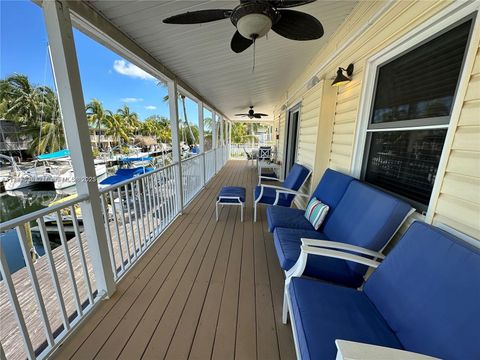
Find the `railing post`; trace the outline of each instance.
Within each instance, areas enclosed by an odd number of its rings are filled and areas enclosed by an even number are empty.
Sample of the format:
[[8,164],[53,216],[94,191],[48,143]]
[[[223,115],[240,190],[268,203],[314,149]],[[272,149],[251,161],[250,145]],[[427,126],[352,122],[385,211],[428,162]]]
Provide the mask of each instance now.
[[183,211],[183,206],[184,202],[183,195],[183,183],[182,179],[181,156],[179,133],[178,114],[178,106],[177,85],[176,80],[168,80],[168,86],[169,106],[171,127],[172,139],[172,150],[173,162],[179,165],[175,167],[176,171],[176,177],[177,199],[177,206],[180,213],[184,212]]
[[205,150],[204,127],[204,115],[203,102],[199,101],[197,104],[198,110],[198,116],[199,138],[199,148],[202,158],[200,162],[201,166],[201,181],[202,187],[204,187],[206,182],[206,176],[205,171],[206,165],[205,154]]
[[217,149],[216,151],[217,145],[217,123],[216,119],[217,117],[216,113],[212,110],[212,147],[214,159],[214,174],[216,174],[218,170],[217,163]]
[[224,121],[222,116],[221,115],[219,120],[220,124],[220,146],[223,146],[225,142],[224,131]]
[[99,191],[97,183],[91,144],[79,71],[69,9],[67,1],[43,1],[43,8],[51,54],[52,65],[58,93],[59,103],[63,119],[66,138],[69,145],[74,173],[77,179],[76,186],[78,195],[88,195],[88,200],[81,203],[82,216],[97,288],[99,292],[111,296],[115,291],[116,287],[110,260],[106,234],[104,224]]
[[228,153],[227,160],[230,160],[231,158],[231,141],[232,127],[233,123],[230,121],[229,120],[228,127]]

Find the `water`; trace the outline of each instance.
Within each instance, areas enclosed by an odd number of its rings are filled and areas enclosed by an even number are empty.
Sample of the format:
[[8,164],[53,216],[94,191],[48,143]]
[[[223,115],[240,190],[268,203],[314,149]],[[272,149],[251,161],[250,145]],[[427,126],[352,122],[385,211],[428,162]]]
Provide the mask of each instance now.
[[[66,195],[61,195],[52,190],[43,190],[24,189],[0,194],[0,220],[3,222],[41,209],[47,207],[51,202],[59,199]],[[11,274],[24,267],[25,263],[16,231],[13,229],[0,233],[0,249],[4,252]],[[45,252],[42,243],[40,236],[37,232],[32,232],[32,237],[33,243],[38,255],[43,256]],[[50,241],[53,249],[59,245],[53,237]],[[37,223],[31,223],[32,228]]]

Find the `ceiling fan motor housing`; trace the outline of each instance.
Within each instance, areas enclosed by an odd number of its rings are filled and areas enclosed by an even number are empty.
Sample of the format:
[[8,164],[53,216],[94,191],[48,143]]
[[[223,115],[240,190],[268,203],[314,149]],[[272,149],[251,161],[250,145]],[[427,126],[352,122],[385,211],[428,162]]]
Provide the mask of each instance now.
[[258,3],[246,3],[238,6],[234,9],[231,18],[232,23],[236,26],[239,33],[244,37],[248,39],[256,39],[265,36],[271,28],[274,23],[278,20],[278,14],[276,10],[268,4]]

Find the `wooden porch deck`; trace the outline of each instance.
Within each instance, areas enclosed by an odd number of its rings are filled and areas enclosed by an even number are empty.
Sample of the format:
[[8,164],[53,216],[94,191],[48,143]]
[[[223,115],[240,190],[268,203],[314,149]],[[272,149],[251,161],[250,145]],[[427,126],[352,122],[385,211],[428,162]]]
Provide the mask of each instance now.
[[[264,207],[259,213],[258,223],[253,223],[252,189],[257,180],[256,169],[245,161],[230,161],[192,202],[178,219],[172,224],[143,257],[118,284],[117,291],[112,298],[103,302],[85,322],[57,351],[54,358],[59,359],[231,359],[295,359],[295,353],[290,326],[281,324],[281,314],[283,295],[283,277],[275,252],[271,234],[267,230]],[[247,200],[244,222],[240,221],[239,207],[227,206],[222,210],[219,221],[215,221],[215,197],[222,185],[246,186]]]

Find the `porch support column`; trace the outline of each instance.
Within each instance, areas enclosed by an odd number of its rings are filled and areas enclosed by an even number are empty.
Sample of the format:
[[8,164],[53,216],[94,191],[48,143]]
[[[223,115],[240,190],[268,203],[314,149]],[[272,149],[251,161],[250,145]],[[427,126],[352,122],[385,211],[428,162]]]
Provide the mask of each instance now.
[[231,135],[232,131],[232,126],[233,124],[230,120],[228,123],[228,160],[230,160],[231,156],[231,139],[232,139]]
[[222,116],[220,118],[220,146],[224,146],[225,142],[224,125],[224,120]]
[[213,110],[212,113],[212,147],[214,158],[214,171],[215,175],[218,172],[219,168],[217,162],[217,124],[216,120],[217,116],[215,112]]
[[197,102],[198,112],[198,116],[199,138],[199,148],[201,156],[201,170],[200,172],[202,188],[205,184],[205,181],[206,177],[205,170],[206,166],[205,165],[205,153],[204,125],[204,113],[203,102],[199,101]]
[[217,146],[217,130],[216,113],[212,111],[212,149],[215,149]]
[[67,1],[43,1],[43,8],[51,54],[52,65],[58,93],[59,103],[64,123],[66,140],[69,146],[74,174],[77,179],[95,179],[95,181],[76,181],[76,187],[78,195],[87,195],[89,200],[80,203],[83,219],[85,232],[98,291],[109,297],[115,292],[116,286],[110,260],[100,200],[100,196],[96,176],[89,129],[86,115],[82,89],[68,5]]
[[169,111],[170,111],[171,134],[172,138],[172,152],[173,160],[174,164],[178,164],[174,167],[176,174],[176,184],[177,192],[176,197],[178,210],[181,214],[183,211],[183,184],[182,180],[181,157],[180,140],[179,136],[178,109],[177,84],[176,80],[168,80]]

